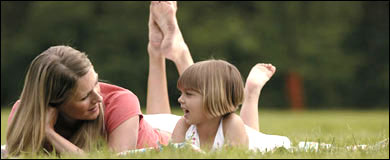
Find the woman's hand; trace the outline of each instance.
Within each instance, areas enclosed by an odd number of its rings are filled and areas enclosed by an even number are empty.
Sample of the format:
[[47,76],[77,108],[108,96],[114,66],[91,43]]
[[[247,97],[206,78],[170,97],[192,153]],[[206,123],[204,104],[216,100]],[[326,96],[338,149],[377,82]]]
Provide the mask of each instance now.
[[46,112],[46,120],[45,127],[46,137],[49,143],[51,143],[54,147],[59,153],[73,153],[83,155],[84,153],[84,151],[77,146],[72,143],[59,134],[54,130],[54,125],[56,124],[58,116],[58,111],[56,108],[49,106]]
[[54,131],[54,126],[56,123],[58,116],[58,110],[56,108],[49,106],[46,112],[46,122],[45,124],[46,132],[50,131]]

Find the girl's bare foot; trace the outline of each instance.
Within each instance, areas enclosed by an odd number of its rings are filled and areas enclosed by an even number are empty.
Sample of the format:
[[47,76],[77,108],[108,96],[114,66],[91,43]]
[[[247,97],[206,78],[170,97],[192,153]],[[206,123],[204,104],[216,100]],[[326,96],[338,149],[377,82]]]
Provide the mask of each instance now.
[[159,26],[162,30],[164,34],[165,35],[166,35],[170,32],[174,32],[177,28],[177,23],[176,16],[177,6],[175,1],[152,1],[150,6],[151,14],[154,20]]
[[151,16],[153,21],[156,23],[163,34],[163,38],[161,42],[160,50],[163,55],[168,59],[172,60],[174,62],[182,61],[183,56],[188,56],[184,54],[190,53],[188,47],[185,43],[179,28],[176,17],[177,5],[176,1],[152,1],[150,7]]
[[[167,48],[168,41],[171,46],[174,44],[173,32],[176,26],[176,19],[175,15],[177,10],[176,3],[168,2],[152,1],[150,5],[150,11],[148,27],[149,25],[149,38],[148,51],[150,56],[157,57],[165,57],[162,52],[162,47]],[[162,44],[164,40],[164,46]]]
[[160,49],[161,48],[161,44],[163,40],[163,34],[161,30],[157,24],[152,18],[152,15],[150,11],[148,26],[149,28],[149,35],[148,52],[150,57],[162,57]]
[[276,70],[276,68],[271,64],[258,63],[252,68],[247,78],[246,83],[245,89],[248,94],[249,92],[249,94],[253,92],[256,93],[260,93],[260,91],[269,79],[272,77]]
[[[180,76],[182,72],[191,65],[194,64],[188,47],[185,42],[178,25],[176,17],[177,7],[177,1],[152,1],[150,7],[150,15],[151,19],[150,20],[149,27],[151,28],[151,24],[155,24],[159,30],[162,34],[162,40],[158,42],[158,37],[154,39],[156,39],[155,43],[151,41],[150,45],[155,44],[154,46],[160,45],[159,51],[160,55],[172,61],[176,64]],[[153,37],[150,34],[149,37]],[[151,46],[147,48],[152,48]],[[159,42],[160,44],[156,43]]]

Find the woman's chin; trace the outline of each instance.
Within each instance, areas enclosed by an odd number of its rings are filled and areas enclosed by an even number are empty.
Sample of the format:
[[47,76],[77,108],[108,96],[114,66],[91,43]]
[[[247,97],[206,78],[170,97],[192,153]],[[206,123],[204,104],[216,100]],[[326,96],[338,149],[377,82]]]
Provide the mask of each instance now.
[[100,111],[100,109],[98,109],[91,114],[91,115],[86,118],[86,120],[94,120],[98,118]]

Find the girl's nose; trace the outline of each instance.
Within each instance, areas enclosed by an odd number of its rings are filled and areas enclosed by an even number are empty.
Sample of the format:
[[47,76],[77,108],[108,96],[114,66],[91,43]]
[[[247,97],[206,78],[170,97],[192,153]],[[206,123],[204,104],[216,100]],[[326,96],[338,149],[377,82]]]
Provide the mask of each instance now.
[[181,95],[178,99],[178,101],[180,104],[184,103],[182,96]]

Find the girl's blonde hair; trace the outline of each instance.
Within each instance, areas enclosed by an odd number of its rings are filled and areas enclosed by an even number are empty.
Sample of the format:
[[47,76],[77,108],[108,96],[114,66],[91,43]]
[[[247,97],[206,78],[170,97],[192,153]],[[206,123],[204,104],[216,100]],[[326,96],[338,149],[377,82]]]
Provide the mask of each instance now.
[[[18,155],[21,153],[29,153],[36,154],[46,147],[47,143],[45,137],[45,131],[46,113],[49,106],[56,107],[68,101],[74,95],[77,80],[86,74],[93,67],[86,54],[79,51],[68,46],[53,46],[48,49],[36,57],[29,66],[20,98],[20,104],[13,117],[8,128],[7,135],[7,150],[10,155]],[[103,105],[100,105],[100,112],[96,120],[86,121],[82,121],[81,127],[74,133],[70,139],[71,142],[80,148],[88,150],[92,148],[96,141],[105,137]]]
[[210,118],[226,115],[233,112],[237,110],[239,106],[243,101],[244,87],[242,78],[240,73],[236,67],[229,63],[225,61],[221,60],[213,60],[213,59],[195,63],[185,70],[179,78],[177,85],[179,89],[187,90],[187,89],[196,91],[203,96],[203,105],[204,109]]

